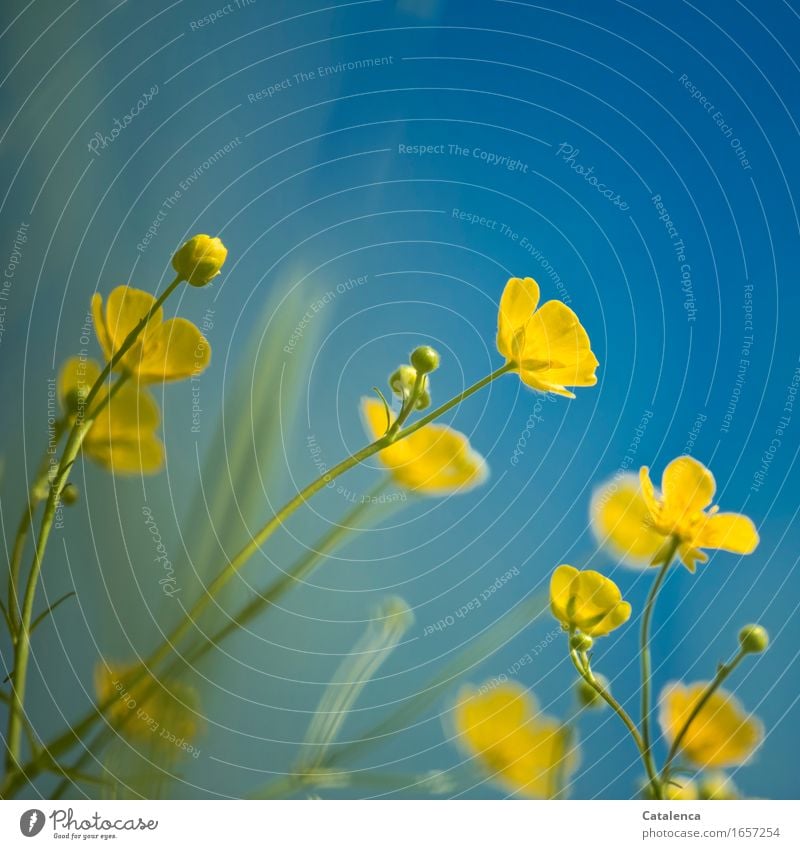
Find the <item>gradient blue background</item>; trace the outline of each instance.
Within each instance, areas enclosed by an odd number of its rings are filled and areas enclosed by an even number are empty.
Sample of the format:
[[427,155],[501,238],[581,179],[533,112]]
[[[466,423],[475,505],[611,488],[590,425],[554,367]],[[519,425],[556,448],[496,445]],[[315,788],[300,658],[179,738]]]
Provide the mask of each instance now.
[[[169,466],[158,478],[114,480],[88,463],[75,476],[84,496],[50,546],[43,585],[48,599],[74,587],[79,594],[36,634],[30,716],[45,739],[84,709],[99,655],[124,659],[149,651],[181,612],[163,593],[140,507],[150,505],[176,566],[186,604],[221,557],[199,492],[224,484],[225,458],[242,449],[248,478],[236,483],[242,514],[213,519],[229,552],[317,470],[305,443],[313,434],[329,465],[363,440],[356,404],[422,341],[436,345],[444,357],[432,388],[441,402],[500,364],[494,345],[497,301],[509,274],[535,276],[546,298],[567,297],[588,330],[601,365],[598,387],[544,405],[517,465],[510,461],[538,398],[507,376],[448,417],[488,459],[493,474],[485,488],[447,500],[421,501],[375,521],[275,612],[232,641],[198,674],[207,726],[198,760],[185,764],[172,792],[189,796],[244,795],[289,766],[323,686],[382,596],[398,592],[413,607],[417,623],[363,696],[343,736],[348,740],[418,689],[451,655],[522,598],[543,590],[553,567],[562,562],[604,569],[639,611],[653,575],[620,568],[596,547],[587,521],[592,489],[621,468],[662,467],[687,448],[688,432],[705,416],[691,452],[715,471],[722,509],[746,511],[758,524],[762,545],[747,559],[719,553],[694,576],[676,568],[660,599],[654,643],[656,691],[669,679],[705,679],[733,651],[739,626],[759,620],[774,637],[769,653],[745,664],[732,681],[745,704],[762,718],[768,735],[754,762],[735,775],[749,796],[792,798],[797,791],[798,704],[798,407],[794,410],[760,487],[751,488],[773,440],[798,362],[798,73],[799,4],[792,2],[741,3],[507,2],[268,2],[257,0],[200,29],[191,24],[220,7],[206,2],[77,2],[61,5],[15,2],[2,5],[2,257],[5,270],[21,223],[29,228],[8,292],[0,349],[3,435],[2,528],[9,547],[28,477],[46,439],[47,381],[76,349],[91,294],[127,282],[152,291],[169,281],[169,255],[195,231],[220,234],[230,251],[222,281],[210,289],[185,291],[170,307],[197,321],[213,308],[213,364],[200,381],[201,427],[193,433],[191,385],[160,388]],[[584,761],[570,792],[577,797],[628,798],[641,777],[634,750],[615,718],[604,712],[579,718]],[[443,731],[444,698],[414,728],[375,748],[358,764],[397,774],[451,768],[463,759]],[[341,495],[327,491],[246,569],[229,602],[268,581],[350,507]],[[560,638],[518,674],[549,713],[567,719],[573,710],[572,673]],[[596,663],[631,710],[637,706],[636,625],[632,623],[598,647]],[[503,673],[553,630],[546,616],[473,671],[475,682]],[[425,627],[452,613],[513,566],[521,572],[485,605],[444,632],[424,637]],[[213,153],[236,138],[240,142],[181,194],[145,250],[136,250],[166,198]],[[282,351],[288,333],[319,295],[363,274],[368,279],[315,313],[292,355]],[[399,145],[457,145],[519,160],[525,167],[514,172],[469,155],[402,155]],[[95,156],[87,147],[155,84],[159,92],[112,144]],[[673,241],[654,207],[659,194],[685,245],[694,314],[688,310]],[[392,57],[391,63],[296,83],[294,73],[371,57]],[[603,197],[558,154],[563,143],[628,205],[624,210]],[[739,380],[747,285],[753,287],[750,363]],[[520,239],[453,217],[454,208],[508,224]],[[341,483],[361,494],[378,478],[375,469],[358,469]],[[747,169],[713,116],[717,111],[746,151]],[[288,77],[290,86],[254,103],[247,96]],[[709,113],[679,80],[684,74],[715,107]],[[275,427],[269,439],[249,421],[259,413]],[[469,796],[498,796],[486,782],[463,790]],[[651,413],[640,443],[628,454],[641,419]]]

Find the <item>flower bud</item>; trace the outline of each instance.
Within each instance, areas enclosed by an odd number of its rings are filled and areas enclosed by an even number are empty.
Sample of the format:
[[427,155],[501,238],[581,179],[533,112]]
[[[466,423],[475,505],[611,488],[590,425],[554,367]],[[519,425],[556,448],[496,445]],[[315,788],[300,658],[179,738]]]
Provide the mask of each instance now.
[[593,646],[593,639],[588,635],[578,631],[570,637],[570,647],[574,650],[580,652],[588,651]]
[[425,409],[430,406],[431,402],[431,398],[430,393],[427,389],[423,389],[420,393],[416,403],[416,409],[421,410]]
[[739,640],[742,650],[746,653],[761,653],[766,649],[769,643],[769,636],[767,631],[762,626],[755,624],[751,624],[743,627],[739,634]]
[[197,287],[203,287],[219,274],[227,256],[227,249],[219,238],[213,238],[204,234],[199,234],[187,241],[174,255],[172,259],[173,268],[182,279]]
[[389,378],[389,385],[393,393],[399,397],[403,397],[410,394],[415,384],[417,377],[417,371],[412,367],[408,365],[400,365]]
[[[581,678],[576,685],[576,693],[579,704],[583,707],[590,709],[601,708],[606,704],[602,697],[594,687],[588,682]],[[594,677],[604,690],[608,692],[610,688],[608,680],[603,676],[594,672]]]
[[435,349],[430,346],[425,345],[417,347],[411,354],[410,359],[412,366],[416,369],[418,373],[425,374],[432,372],[438,368],[440,361],[439,353]]
[[61,502],[65,505],[68,506],[75,504],[79,500],[80,494],[78,487],[71,483],[67,483],[63,489],[60,495]]

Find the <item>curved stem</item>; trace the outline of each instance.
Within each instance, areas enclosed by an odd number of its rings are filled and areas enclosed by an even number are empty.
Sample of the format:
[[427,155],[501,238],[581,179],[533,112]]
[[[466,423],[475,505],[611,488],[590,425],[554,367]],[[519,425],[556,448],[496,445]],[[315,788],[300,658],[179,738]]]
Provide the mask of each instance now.
[[[679,545],[679,539],[673,536],[667,548],[664,561],[650,590],[646,600],[643,614],[640,638],[641,642],[641,722],[643,746],[643,757],[649,776],[656,773],[652,750],[652,744],[650,730],[651,696],[651,682],[652,668],[650,646],[650,630],[656,599],[665,580],[672,561]],[[660,789],[659,781],[653,784],[651,776],[651,786],[654,793]],[[660,793],[654,798],[660,798]]]
[[747,654],[744,650],[740,649],[727,664],[720,664],[714,678],[709,684],[693,708],[684,724],[674,739],[671,745],[661,773],[661,780],[665,781],[668,777],[670,767],[679,750],[682,743],[691,725],[714,694]]
[[[300,491],[275,514],[234,558],[228,562],[188,612],[182,621],[147,660],[138,666],[133,678],[126,683],[130,689],[144,677],[145,670],[161,662],[192,626],[195,619],[263,544],[283,523],[292,514],[313,495],[330,483],[337,477],[394,442],[400,441],[436,419],[501,376],[513,370],[515,365],[507,363],[397,433],[391,441],[385,436],[371,443],[344,460]],[[86,733],[114,702],[114,695],[103,703],[92,708],[79,722],[68,729],[45,748],[49,758],[55,759],[66,751]],[[34,758],[29,763],[19,767],[12,766],[0,790],[0,797],[8,797],[42,771],[41,758]]]

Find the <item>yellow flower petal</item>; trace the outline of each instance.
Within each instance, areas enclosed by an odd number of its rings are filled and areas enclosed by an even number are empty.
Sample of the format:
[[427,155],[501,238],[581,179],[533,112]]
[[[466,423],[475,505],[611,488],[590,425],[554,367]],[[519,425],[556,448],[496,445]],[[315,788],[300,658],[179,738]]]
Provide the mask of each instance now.
[[[72,357],[65,361],[60,370],[57,383],[57,390],[60,403],[64,412],[73,412],[75,402],[83,403],[89,391],[101,373],[101,368],[95,360]],[[101,390],[98,396],[99,401],[103,396],[105,391]]]
[[[382,450],[377,456],[387,468],[398,485],[421,494],[434,496],[467,491],[484,482],[488,475],[487,466],[482,456],[472,449],[466,436],[445,425],[429,424],[412,434]],[[374,440],[383,435],[386,429],[386,415],[383,403],[377,399],[365,398],[362,402],[362,413],[367,432]]]
[[650,509],[637,476],[628,474],[616,477],[594,492],[590,509],[591,524],[598,543],[612,550],[616,556],[629,565],[650,565],[664,544],[666,538],[653,527]]
[[702,511],[711,504],[716,488],[714,477],[704,465],[690,456],[681,456],[669,463],[665,469],[662,479],[663,508],[672,520],[678,521],[682,517]]
[[148,434],[140,438],[125,437],[105,438],[93,435],[85,440],[84,451],[96,461],[116,475],[131,474],[136,475],[157,473],[162,468],[164,460],[164,445],[155,434]]
[[759,543],[759,536],[754,524],[749,518],[743,515],[734,513],[718,513],[707,518],[698,533],[695,543],[700,547],[718,549],[741,554],[749,554],[753,552]]
[[540,292],[538,284],[530,277],[524,278],[509,278],[501,297],[498,318],[498,327],[497,346],[500,353],[508,360],[516,360],[519,352],[519,345],[525,325],[531,317],[539,302]]
[[655,488],[651,480],[648,467],[644,466],[640,468],[639,479],[642,496],[645,502],[647,509],[653,518],[657,518],[660,508],[659,502],[656,495]]
[[570,599],[573,595],[572,588],[573,582],[579,573],[578,569],[566,564],[562,564],[555,569],[551,577],[550,586],[550,596],[551,610],[555,618],[563,624],[569,626],[570,620],[568,613],[568,607]]
[[[694,719],[680,746],[680,751],[686,760],[698,767],[727,767],[741,765],[751,756],[763,737],[763,729],[760,722],[745,711],[740,703],[730,692],[720,689],[713,694]],[[661,693],[659,718],[666,738],[670,744],[675,740],[708,686],[708,682],[700,682],[689,685],[674,683],[667,685]]]
[[197,327],[188,320],[181,318],[173,318],[156,326],[151,332],[145,331],[141,361],[137,364],[136,372],[140,380],[147,382],[158,382],[182,379],[199,374],[209,365],[211,356],[211,348]]
[[470,687],[461,688],[453,714],[455,732],[461,744],[490,777],[512,793],[531,798],[553,798],[559,794],[578,764],[578,750],[571,741],[569,731],[556,720],[540,713],[535,698],[517,683],[506,682],[483,691]]
[[631,605],[622,600],[621,592],[615,583],[598,572],[591,570],[579,571],[565,564],[556,568],[551,578],[550,590],[551,610],[555,618],[568,630],[576,629],[590,636],[597,637],[606,635],[627,621],[631,613]]
[[91,303],[91,308],[96,335],[100,346],[104,356],[107,361],[112,357],[113,353],[112,345],[106,324],[102,297],[99,293],[95,293],[92,298]]

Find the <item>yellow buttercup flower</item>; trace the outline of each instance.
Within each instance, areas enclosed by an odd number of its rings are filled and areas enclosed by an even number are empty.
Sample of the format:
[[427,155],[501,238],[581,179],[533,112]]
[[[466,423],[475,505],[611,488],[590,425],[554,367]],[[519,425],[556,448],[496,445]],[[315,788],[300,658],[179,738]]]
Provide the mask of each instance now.
[[[424,495],[444,495],[457,492],[465,492],[484,482],[488,475],[486,463],[482,456],[473,449],[465,435],[445,425],[429,424],[384,449],[377,455],[398,485]],[[386,407],[379,399],[363,398],[361,408],[366,430],[371,438],[378,439],[387,431]]]
[[[745,763],[761,741],[763,734],[761,723],[745,711],[735,696],[719,688],[707,701],[692,722],[679,747],[684,758],[693,765],[703,768],[719,768],[735,766]],[[674,683],[667,685],[661,693],[659,718],[665,737],[670,744],[675,740],[710,682],[699,682],[689,685]]]
[[689,456],[682,456],[670,462],[663,472],[661,492],[657,492],[651,480],[647,466],[641,469],[638,484],[627,476],[612,482],[595,494],[592,507],[592,525],[599,540],[631,563],[649,562],[655,565],[662,561],[670,539],[674,534],[679,540],[678,554],[685,566],[693,572],[697,562],[704,562],[709,558],[701,549],[718,549],[741,554],[753,553],[760,539],[752,521],[746,516],[735,513],[719,513],[717,507],[710,507],[716,488],[714,476],[703,464]]
[[[163,311],[159,308],[131,347],[116,365],[115,370],[130,373],[143,383],[160,382],[183,379],[201,373],[210,362],[211,351],[210,346],[197,327],[189,321],[179,317],[163,321]],[[127,286],[120,286],[111,291],[104,312],[102,297],[98,292],[92,298],[92,310],[97,338],[107,360],[120,348],[129,333],[153,306],[155,299],[150,293]]]
[[184,243],[172,258],[172,266],[181,278],[194,286],[200,287],[205,285],[218,275],[228,253],[227,249],[219,238],[213,238],[205,234],[199,234]]
[[551,612],[566,630],[577,630],[591,637],[603,636],[625,623],[631,615],[631,605],[622,599],[621,592],[615,583],[598,572],[590,570],[580,571],[569,565],[559,565],[552,574],[550,586]]
[[125,679],[133,672],[133,666],[101,660],[95,667],[95,688],[99,705],[113,698],[108,714],[110,721],[116,726],[125,719],[125,725],[121,729],[122,734],[132,740],[155,742],[166,751],[171,751],[172,747],[185,750],[185,746],[202,732],[203,722],[199,715],[199,701],[196,691],[188,685],[178,682],[170,682],[169,687],[147,672],[132,690],[126,686]]
[[664,787],[664,795],[667,800],[692,801],[698,799],[698,788],[694,781],[681,777],[667,783]]
[[722,771],[713,771],[703,775],[700,783],[699,796],[701,799],[712,800],[736,800],[741,798],[741,794],[735,784],[732,778]]
[[[124,384],[94,420],[82,443],[82,450],[89,457],[116,474],[153,474],[163,466],[164,448],[156,433],[160,418],[157,404],[146,390],[129,381]],[[98,362],[73,357],[65,362],[59,374],[58,391],[63,409],[69,413],[76,413],[101,371]],[[103,402],[109,390],[104,386],[99,392],[94,403]]]
[[464,687],[459,693],[453,714],[455,734],[462,745],[479,763],[489,775],[509,792],[530,798],[549,799],[559,795],[578,765],[578,749],[571,741],[571,732],[555,719],[541,713],[533,695],[517,683],[506,682],[484,692],[472,687]]
[[595,372],[599,363],[591,350],[589,337],[575,313],[561,301],[554,300],[547,302],[537,309],[540,298],[539,285],[531,278],[510,278],[501,297],[498,321],[497,347],[499,351],[520,375],[524,383],[539,391],[556,393],[571,398],[576,396],[565,387],[594,386],[597,381]]

